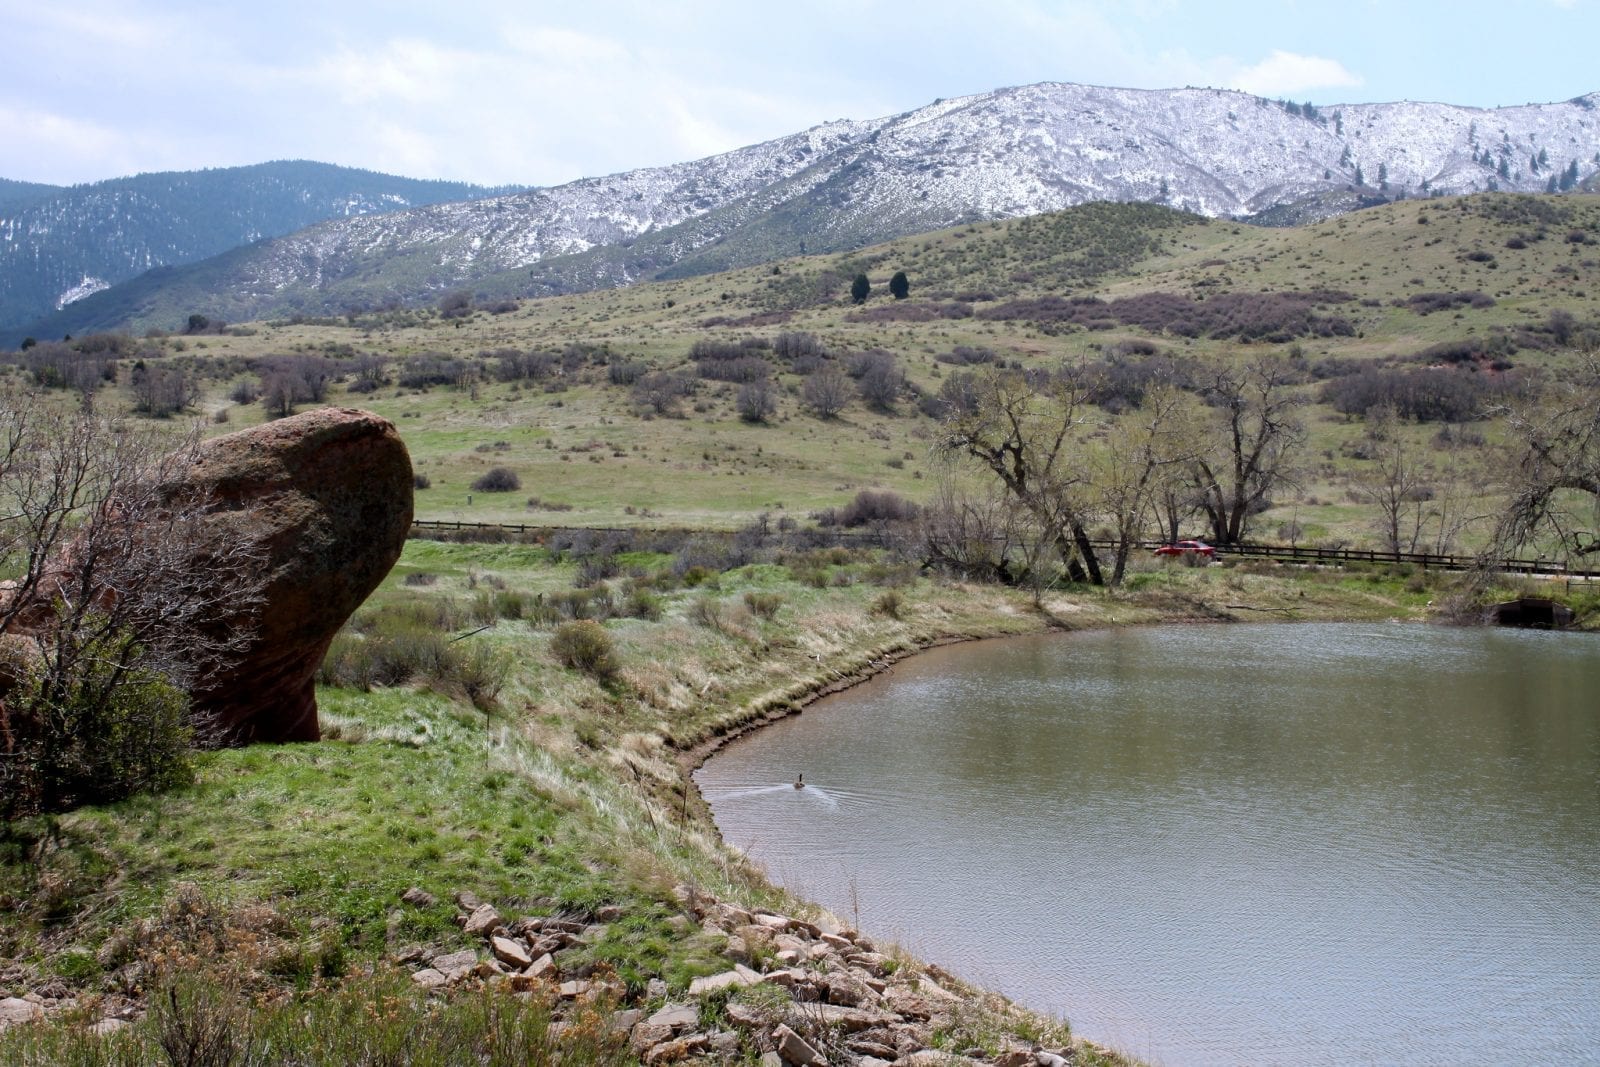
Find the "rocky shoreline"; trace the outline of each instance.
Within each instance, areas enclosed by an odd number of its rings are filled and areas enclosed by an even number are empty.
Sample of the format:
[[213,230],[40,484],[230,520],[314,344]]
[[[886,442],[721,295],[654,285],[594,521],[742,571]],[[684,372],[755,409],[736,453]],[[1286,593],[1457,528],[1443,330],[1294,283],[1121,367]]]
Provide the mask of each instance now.
[[[458,922],[473,943],[465,948],[406,946],[393,953],[394,962],[412,968],[412,981],[429,991],[502,987],[519,995],[545,997],[556,1003],[558,1034],[564,1009],[615,1003],[608,1026],[646,1064],[755,1058],[768,1065],[984,1064],[1051,1067],[1080,1062],[1086,1049],[1103,1058],[1108,1052],[1081,1040],[1026,1045],[998,1036],[999,1047],[985,1048],[957,1041],[967,1017],[979,1012],[1019,1022],[1025,1013],[997,995],[980,992],[938,968],[886,951],[871,939],[828,918],[813,920],[721,902],[686,885],[675,889],[685,929],[690,922],[724,941],[725,971],[693,980],[684,996],[673,997],[659,978],[631,1002],[624,987],[587,963],[572,965],[562,959],[603,938],[608,924],[624,918],[620,908],[601,908],[592,915],[509,918],[469,893],[457,894]],[[411,906],[432,907],[433,897],[414,888],[402,899]]]

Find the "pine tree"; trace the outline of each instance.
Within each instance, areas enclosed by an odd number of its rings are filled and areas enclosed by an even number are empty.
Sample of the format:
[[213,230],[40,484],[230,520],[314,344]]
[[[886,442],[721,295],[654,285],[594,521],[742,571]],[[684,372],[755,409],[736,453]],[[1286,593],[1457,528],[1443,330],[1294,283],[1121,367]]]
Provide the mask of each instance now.
[[1576,160],[1572,160],[1561,176],[1558,187],[1560,191],[1567,191],[1575,187],[1578,181],[1578,166]]
[[895,273],[890,280],[889,287],[892,296],[897,300],[905,299],[909,292],[909,280],[903,270]]
[[856,276],[851,287],[851,296],[854,303],[859,304],[864,303],[871,291],[870,281],[865,274],[861,273]]

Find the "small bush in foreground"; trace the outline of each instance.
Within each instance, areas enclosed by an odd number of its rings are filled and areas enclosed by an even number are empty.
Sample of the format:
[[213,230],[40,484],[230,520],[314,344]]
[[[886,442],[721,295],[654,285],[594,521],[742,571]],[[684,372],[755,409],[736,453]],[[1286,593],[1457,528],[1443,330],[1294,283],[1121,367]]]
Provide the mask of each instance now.
[[5,666],[21,682],[8,697],[13,715],[0,708],[0,727],[4,727],[5,758],[0,767],[0,820],[8,820],[40,811],[58,812],[85,804],[106,803],[143,791],[160,791],[187,783],[192,775],[188,752],[192,735],[186,695],[155,671],[122,669],[97,647],[113,639],[83,649],[84,667],[75,678],[54,679],[25,660]]
[[561,665],[583,672],[604,682],[614,678],[619,667],[611,637],[600,624],[590,620],[578,620],[558,626],[552,637],[550,646],[552,654]]

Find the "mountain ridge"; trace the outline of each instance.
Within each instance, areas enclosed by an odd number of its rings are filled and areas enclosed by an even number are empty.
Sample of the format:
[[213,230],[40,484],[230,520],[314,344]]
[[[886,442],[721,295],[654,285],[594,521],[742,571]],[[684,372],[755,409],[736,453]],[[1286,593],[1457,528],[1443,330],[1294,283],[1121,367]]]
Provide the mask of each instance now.
[[200,260],[261,239],[289,233],[326,218],[395,210],[446,200],[462,200],[499,191],[464,183],[415,179],[303,160],[281,160],[247,166],[147,173],[63,188],[8,181],[0,183],[0,328],[17,326],[151,269]]
[[338,313],[424,299],[463,286],[486,296],[538,296],[749,265],[804,251],[833,252],[973,220],[1032,215],[1095,200],[1153,202],[1211,217],[1308,221],[1390,199],[1495,190],[1532,192],[1581,186],[1600,171],[1600,92],[1557,103],[1490,109],[1411,102],[1312,106],[1213,89],[1114,89],[1050,82],[948,99],[874,121],[841,120],[702,160],[632,171],[463,203],[321,223],[188,273],[180,271],[134,293],[95,295],[41,325],[41,333],[104,327],[114,321],[169,327],[208,298],[226,318]]

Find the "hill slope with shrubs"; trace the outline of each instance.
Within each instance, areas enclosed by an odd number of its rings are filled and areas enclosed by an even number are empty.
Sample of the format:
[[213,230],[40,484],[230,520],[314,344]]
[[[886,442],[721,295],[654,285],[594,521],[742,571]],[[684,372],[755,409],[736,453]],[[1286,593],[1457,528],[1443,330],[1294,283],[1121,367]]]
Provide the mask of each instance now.
[[[937,641],[1070,627],[1251,617],[1413,619],[1534,588],[1511,581],[1483,589],[1404,565],[1305,570],[1237,560],[1206,568],[1135,552],[1106,589],[1065,583],[1034,530],[959,525],[1018,511],[950,442],[982,386],[1029,402],[1053,389],[1075,403],[1063,431],[1094,476],[1060,483],[1110,488],[1139,420],[1160,408],[1184,413],[1175,440],[1187,470],[1226,425],[1228,382],[1267,380],[1295,428],[1282,476],[1247,517],[1255,535],[1292,543],[1376,545],[1400,535],[1467,549],[1487,543],[1513,480],[1518,411],[1561,397],[1596,340],[1597,205],[1586,198],[1493,197],[1395,204],[1298,230],[1267,231],[1127,204],[951,230],[868,249],[623,290],[518,303],[471,291],[429,308],[35,344],[12,355],[6,385],[43,405],[218,432],[324,402],[367,407],[394,419],[414,456],[418,517],[450,528],[409,544],[398,568],[331,646],[319,679],[326,743],[197,753],[187,787],[5,826],[0,848],[0,998],[9,1012],[51,1011],[59,1024],[4,1032],[0,1061],[96,1061],[82,1023],[121,1020],[133,1063],[173,1056],[211,1034],[244,1061],[291,1049],[296,1062],[328,1062],[414,1040],[440,1063],[493,1057],[604,1063],[630,1055],[617,1025],[684,1001],[699,1036],[738,1062],[769,1050],[780,1017],[798,1024],[816,989],[694,985],[739,965],[772,971],[777,957],[702,924],[706,896],[742,909],[814,914],[721,845],[687,773],[706,747]],[[916,1032],[920,1047],[998,1058],[1032,1047],[1069,1048],[1061,1026],[962,990]],[[547,976],[512,975],[461,926],[487,901],[526,935],[551,933]],[[884,984],[945,981],[912,956],[893,951]],[[1183,536],[1200,530],[1200,505],[1177,498]],[[998,530],[1014,538],[1000,559],[975,552]],[[1087,532],[1121,533],[1108,503]],[[931,557],[928,517],[939,517],[944,557]],[[1566,404],[1574,433],[1594,411]]]

